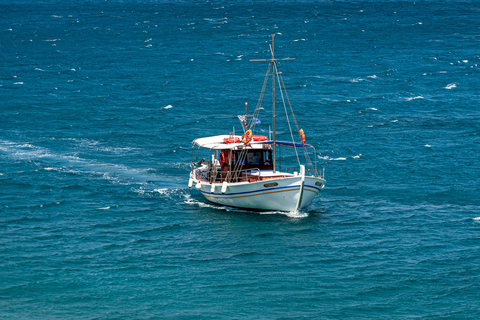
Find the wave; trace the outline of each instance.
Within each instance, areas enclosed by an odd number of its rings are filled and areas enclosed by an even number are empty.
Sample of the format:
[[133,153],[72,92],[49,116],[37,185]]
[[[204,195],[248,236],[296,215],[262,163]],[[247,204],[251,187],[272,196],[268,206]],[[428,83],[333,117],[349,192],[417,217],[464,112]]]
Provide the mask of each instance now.
[[351,79],[350,82],[355,83],[361,82],[362,81],[366,81],[366,79],[362,78],[354,78],[356,79]]
[[379,77],[376,75],[370,75],[365,78],[359,77],[354,79],[348,80],[352,83],[356,83],[366,81],[369,79],[376,79]]
[[424,97],[420,95],[421,96],[410,97],[404,99],[408,101],[419,99],[424,99]]
[[318,155],[318,158],[321,159],[329,161],[344,161],[348,159],[345,157],[340,157],[334,158],[327,156],[322,156]]
[[446,89],[450,89],[448,90],[455,88],[456,88],[456,84],[449,84],[445,87],[443,88]]

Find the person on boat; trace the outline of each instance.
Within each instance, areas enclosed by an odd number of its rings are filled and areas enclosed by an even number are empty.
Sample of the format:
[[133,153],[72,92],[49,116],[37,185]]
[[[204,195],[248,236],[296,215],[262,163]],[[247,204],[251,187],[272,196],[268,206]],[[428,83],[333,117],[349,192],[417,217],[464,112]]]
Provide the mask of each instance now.
[[229,161],[230,151],[228,150],[222,150],[219,156],[220,165],[221,167],[222,181],[224,181],[230,168],[229,167]]

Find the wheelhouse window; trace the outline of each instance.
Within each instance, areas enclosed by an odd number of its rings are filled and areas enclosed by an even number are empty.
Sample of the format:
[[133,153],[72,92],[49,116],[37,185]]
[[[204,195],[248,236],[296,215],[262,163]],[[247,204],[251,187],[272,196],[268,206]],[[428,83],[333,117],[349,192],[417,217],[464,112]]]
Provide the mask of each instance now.
[[267,170],[273,168],[272,163],[272,150],[239,150],[234,152],[234,163],[239,165],[244,169],[252,168],[267,169]]

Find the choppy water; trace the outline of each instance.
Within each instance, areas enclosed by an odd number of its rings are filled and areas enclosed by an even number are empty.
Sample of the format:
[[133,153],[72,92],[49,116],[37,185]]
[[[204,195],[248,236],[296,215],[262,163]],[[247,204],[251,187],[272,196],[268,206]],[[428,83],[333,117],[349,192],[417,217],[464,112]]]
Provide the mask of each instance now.
[[[476,1],[241,1],[47,1],[2,0],[0,10],[0,317],[8,319],[153,319],[157,318],[322,319],[420,318],[476,319],[480,318],[480,176],[479,153],[480,113],[479,76],[480,4]],[[243,111],[245,101],[255,105],[267,66],[249,59],[267,58],[271,33],[276,33],[276,56],[297,58],[280,64],[298,120],[319,154],[317,161],[326,169],[327,186],[313,204],[299,214],[259,213],[219,207],[206,203],[199,193],[187,189],[191,141],[200,136],[223,134],[239,124],[235,116]]]

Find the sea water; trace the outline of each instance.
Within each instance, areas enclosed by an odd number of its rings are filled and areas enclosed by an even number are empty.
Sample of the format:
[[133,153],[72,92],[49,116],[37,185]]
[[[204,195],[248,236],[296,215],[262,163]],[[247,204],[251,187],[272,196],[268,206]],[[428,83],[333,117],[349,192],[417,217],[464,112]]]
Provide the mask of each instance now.
[[[480,5],[478,1],[195,1],[113,0],[109,1],[1,0],[0,11],[0,319],[378,319],[479,319],[480,294],[480,106],[479,83]],[[275,34],[275,56],[296,60],[279,62],[297,120],[317,153],[317,166],[325,169],[326,187],[311,205],[298,213],[252,212],[209,204],[198,192],[187,188],[192,139],[241,130],[236,114],[243,114],[246,101],[252,111],[259,97],[267,63],[248,60],[269,58],[271,34]],[[265,98],[256,134],[267,135],[271,110],[270,101]],[[279,124],[279,135],[285,134],[285,127]]]

